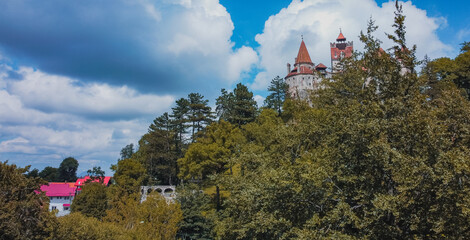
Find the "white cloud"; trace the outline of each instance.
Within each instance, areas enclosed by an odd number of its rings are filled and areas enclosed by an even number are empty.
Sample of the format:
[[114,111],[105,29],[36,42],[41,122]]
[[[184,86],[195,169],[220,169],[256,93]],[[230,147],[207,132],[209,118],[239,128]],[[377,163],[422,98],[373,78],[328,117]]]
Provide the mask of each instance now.
[[233,32],[234,26],[230,16],[225,7],[220,4],[218,0],[200,0],[196,1],[186,0],[182,1],[166,1],[164,2],[177,6],[164,14],[162,21],[158,23],[160,43],[158,46],[156,54],[162,54],[166,56],[178,65],[186,69],[190,66],[191,74],[196,74],[196,78],[199,76],[209,76],[213,78],[225,80],[222,84],[231,83],[239,79],[244,72],[250,71],[252,65],[258,63],[258,57],[255,51],[251,47],[243,46],[233,50],[234,43],[230,39]]
[[254,98],[254,99],[257,103],[258,107],[260,107],[264,105],[264,103],[265,97],[259,95],[255,95]]
[[254,64],[258,62],[258,55],[253,49],[249,47],[243,46],[232,54],[229,59],[226,70],[226,76],[229,80],[234,81],[239,80],[241,73],[245,72],[249,72],[251,68]]
[[[330,67],[330,50],[329,43],[335,41],[340,27],[348,41],[354,41],[354,49],[359,51],[363,47],[358,38],[360,31],[366,29],[366,24],[371,16],[379,27],[375,35],[384,42],[384,48],[391,47],[391,42],[385,37],[384,32],[393,33],[392,27],[395,9],[394,2],[388,2],[379,7],[374,0],[359,0],[355,1],[345,0],[337,0],[333,1],[325,0],[294,0],[290,5],[271,17],[266,21],[263,33],[257,35],[256,40],[260,45],[258,51],[261,59],[260,65],[265,71],[259,73],[252,85],[252,89],[266,89],[270,79],[278,75],[282,77],[286,75],[286,62],[293,63],[300,45],[301,36],[302,34],[312,60],[315,64],[322,63]],[[419,9],[409,1],[402,4],[406,18],[405,22],[407,34],[408,45],[417,44],[418,48],[417,54],[420,59],[426,54],[432,58],[447,55],[452,49],[440,41],[436,33],[441,24],[445,24],[445,19],[428,17],[425,10]]]
[[96,116],[121,117],[131,117],[133,118],[145,115],[153,115],[156,113],[160,113],[170,108],[174,101],[174,97],[169,95],[160,96],[151,94],[141,94],[126,86],[114,87],[106,84],[92,83],[85,83],[66,77],[48,74],[31,68],[22,67],[17,72],[23,76],[22,80],[14,81],[10,81],[8,85],[8,90],[10,94],[18,97],[13,101],[14,96],[10,96],[12,99],[12,110],[20,108],[20,98],[22,103],[28,107],[42,110],[53,113],[62,113],[79,114],[92,117]]
[[[104,84],[86,83],[61,76],[47,74],[30,68],[20,67],[16,73],[23,75],[21,80],[14,80],[8,79],[4,69],[0,71],[0,81],[6,83],[4,88],[0,88],[0,151],[2,160],[10,158],[11,162],[24,166],[28,164],[58,166],[61,160],[69,156],[75,156],[81,164],[80,171],[89,169],[93,165],[100,165],[106,168],[118,158],[120,149],[130,143],[137,144],[138,140],[146,131],[151,120],[169,109],[174,100],[174,96],[161,96],[149,94],[141,94],[125,86],[121,87],[115,87]],[[119,120],[125,118],[129,120]]]

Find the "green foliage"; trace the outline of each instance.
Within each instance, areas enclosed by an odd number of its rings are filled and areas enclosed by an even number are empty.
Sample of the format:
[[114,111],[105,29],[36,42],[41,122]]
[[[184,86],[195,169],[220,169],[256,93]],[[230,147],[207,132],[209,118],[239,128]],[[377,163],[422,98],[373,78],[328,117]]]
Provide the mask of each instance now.
[[[239,146],[241,153],[232,157],[233,166],[241,166],[240,174],[224,174],[218,181],[229,193],[215,226],[218,238],[223,239],[448,239],[465,239],[470,237],[468,227],[470,220],[468,196],[470,192],[470,105],[451,81],[437,81],[432,87],[427,76],[418,77],[414,70],[417,62],[414,53],[416,48],[406,48],[404,21],[401,6],[397,5],[394,35],[388,35],[396,43],[391,52],[380,51],[380,42],[372,37],[376,28],[370,20],[367,34],[361,34],[361,39],[365,44],[365,51],[342,62],[344,71],[335,75],[332,81],[325,81],[325,86],[312,97],[310,106],[293,101],[285,102],[291,120],[285,124],[271,112],[263,112],[256,121],[243,127],[246,142]],[[430,98],[424,87],[435,89],[434,97]]]
[[128,194],[138,193],[140,186],[146,183],[147,178],[148,178],[146,169],[140,162],[134,159],[130,158],[131,159],[126,159],[119,161],[115,169],[114,179],[117,185],[124,189]]
[[272,79],[269,88],[268,86],[268,91],[271,92],[266,98],[264,102],[264,105],[269,108],[273,109],[277,111],[280,116],[282,112],[282,107],[286,98],[287,88],[288,87],[283,78],[280,78],[278,75],[276,78]]
[[134,150],[134,146],[132,143],[125,146],[125,147],[121,149],[120,156],[121,156],[119,160],[123,160],[126,159],[131,158],[135,151]]
[[231,118],[231,114],[233,106],[233,100],[234,96],[233,93],[228,93],[225,89],[221,89],[221,94],[216,100],[216,111],[217,115],[219,118],[219,120],[223,120],[227,121]]
[[177,152],[174,132],[165,129],[154,127],[156,128],[152,129],[140,139],[139,144],[140,147],[134,157],[143,164],[147,170],[148,175],[151,177],[151,182],[154,182],[162,184],[170,184],[176,182],[177,168],[176,160],[178,155]]
[[189,111],[189,104],[190,104],[188,100],[184,98],[180,99],[176,101],[176,106],[172,109],[172,113],[170,117],[172,118],[172,125],[176,135],[176,142],[175,140],[176,146],[176,151],[179,157],[181,156],[182,150],[184,146],[185,141],[184,136],[187,132],[188,127],[187,122],[188,122],[187,117],[187,115]]
[[153,193],[147,196],[147,200],[141,203],[135,198],[131,196],[127,196],[121,197],[119,201],[115,203],[114,207],[107,211],[107,216],[104,218],[105,222],[110,222],[115,224],[126,231],[134,239],[174,239],[178,230],[178,225],[182,218],[182,212],[178,203],[168,203],[162,196],[157,193]]
[[81,240],[85,239],[90,240],[105,240],[109,239],[124,240],[128,240],[135,239],[128,233],[118,225],[112,223],[100,221],[98,219],[91,217],[87,217],[82,214],[76,212],[65,216],[58,218],[59,225],[54,235],[54,239],[61,240]]
[[39,170],[35,168],[32,170],[28,170],[26,174],[24,174],[28,177],[33,178],[39,178]]
[[58,178],[60,182],[64,181],[73,182],[77,180],[76,172],[78,168],[79,164],[77,160],[76,159],[72,157],[68,157],[63,160],[60,165],[58,169]]
[[239,82],[233,92],[229,93],[224,89],[220,90],[222,95],[217,98],[216,103],[217,105],[216,110],[220,120],[224,120],[231,123],[240,126],[250,122],[254,121],[257,113],[257,106],[256,102],[253,98],[253,93],[249,91],[247,87]]
[[105,216],[107,207],[107,202],[106,187],[102,183],[96,182],[91,182],[85,184],[82,188],[81,192],[76,195],[71,206],[72,212],[79,212],[87,217],[93,217],[99,219],[103,218]]
[[40,173],[39,171],[39,177],[40,177],[46,181],[49,182],[55,182],[60,181],[59,178],[59,176],[58,169],[50,166],[46,166]]
[[253,93],[249,91],[247,87],[239,82],[233,92],[233,106],[231,109],[231,116],[228,121],[233,124],[237,124],[239,126],[243,125],[250,122],[254,121],[257,113],[257,106],[256,102],[253,97]]
[[29,167],[23,168],[19,168],[15,165],[10,165],[6,162],[0,162],[0,239],[50,239],[51,234],[56,223],[56,220],[53,214],[48,212],[48,199],[43,193],[39,194],[35,192],[45,183],[41,178],[27,177],[23,174],[28,171]]
[[105,173],[101,168],[102,167],[94,167],[91,169],[87,170],[87,175],[90,176],[90,180],[88,181],[95,181],[93,180],[97,179],[102,183],[104,181]]
[[191,93],[188,95],[189,105],[189,109],[187,115],[188,122],[191,123],[192,133],[191,138],[193,143],[196,138],[195,134],[199,132],[206,126],[211,123],[214,117],[211,111],[211,107],[208,106],[208,100],[205,100],[201,94],[197,93]]
[[222,173],[229,169],[231,165],[230,160],[233,154],[237,149],[238,144],[244,140],[240,130],[233,125],[223,120],[212,124],[206,128],[204,135],[198,138],[196,142],[190,145],[184,157],[178,160],[178,164],[180,169],[180,177],[184,179],[194,179],[207,180],[210,175]]
[[211,198],[196,186],[192,185],[188,185],[178,190],[177,200],[181,206],[183,219],[179,224],[179,229],[177,235],[178,239],[213,239],[212,231],[214,223],[210,217],[211,215]]

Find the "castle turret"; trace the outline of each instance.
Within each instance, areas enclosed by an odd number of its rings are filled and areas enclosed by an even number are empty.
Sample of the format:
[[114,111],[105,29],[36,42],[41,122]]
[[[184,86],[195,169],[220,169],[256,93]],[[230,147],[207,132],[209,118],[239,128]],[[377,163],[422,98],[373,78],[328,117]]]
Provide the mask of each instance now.
[[331,53],[331,63],[332,73],[340,71],[340,69],[338,69],[338,65],[341,59],[345,57],[351,57],[353,52],[353,43],[352,41],[346,42],[346,39],[342,33],[340,29],[340,33],[336,40],[336,42],[330,43]]
[[308,95],[308,90],[313,90],[316,85],[314,71],[315,66],[311,59],[305,43],[302,38],[299,50],[292,70],[290,64],[287,63],[288,73],[285,79],[288,86],[288,91],[291,96],[297,98],[306,99]]

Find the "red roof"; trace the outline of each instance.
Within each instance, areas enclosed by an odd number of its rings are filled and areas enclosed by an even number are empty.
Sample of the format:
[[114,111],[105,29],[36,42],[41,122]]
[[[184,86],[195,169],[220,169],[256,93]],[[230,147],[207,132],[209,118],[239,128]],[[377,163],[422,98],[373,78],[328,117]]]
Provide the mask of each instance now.
[[312,62],[305,44],[303,40],[302,41],[299,50],[296,60],[295,64],[302,63],[312,63]]
[[321,63],[319,64],[314,68],[319,69],[326,69],[327,67],[323,64]]
[[[80,186],[84,185],[87,180],[90,180],[91,181],[91,178],[88,176],[83,177],[85,178],[81,178],[77,179],[77,180],[74,185],[76,186]],[[103,184],[106,185],[108,185],[110,181],[111,177],[109,176],[105,176],[103,180]],[[99,179],[96,179],[91,182],[100,182],[99,181]]]
[[74,196],[76,188],[72,185],[69,183],[60,183],[54,182],[56,183],[49,183],[49,185],[41,185],[40,190],[45,192],[47,197],[66,196]]
[[299,74],[313,74],[313,70],[305,66],[301,66],[300,69],[300,70],[298,73],[297,70],[299,68],[295,67],[286,77],[287,77]]
[[341,31],[337,39],[335,40],[340,41],[345,41],[346,39],[342,33]]

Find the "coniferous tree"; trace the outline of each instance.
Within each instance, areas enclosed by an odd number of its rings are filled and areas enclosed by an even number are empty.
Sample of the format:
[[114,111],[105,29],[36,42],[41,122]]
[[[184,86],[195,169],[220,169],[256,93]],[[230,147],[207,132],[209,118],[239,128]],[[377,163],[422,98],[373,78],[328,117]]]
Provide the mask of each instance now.
[[256,102],[253,97],[253,93],[249,91],[245,85],[238,83],[235,88],[233,92],[233,104],[231,108],[229,119],[229,123],[235,124],[239,126],[244,125],[250,122],[254,121],[257,111],[257,106]]
[[132,143],[125,146],[125,147],[121,149],[120,156],[120,160],[122,160],[126,159],[131,158],[135,151],[134,150],[134,146]]
[[281,114],[283,105],[286,97],[287,89],[287,85],[284,80],[284,79],[277,76],[276,78],[272,79],[269,88],[268,86],[268,91],[271,92],[266,98],[264,102],[264,105],[269,108],[273,109],[277,111],[280,116]]
[[214,117],[213,116],[211,109],[208,105],[208,100],[204,99],[202,95],[198,93],[191,93],[188,95],[189,107],[187,114],[188,121],[191,125],[192,132],[191,137],[191,142],[195,142],[196,134],[200,131],[206,126],[211,123]]
[[183,149],[185,145],[185,141],[184,136],[187,132],[188,127],[188,123],[187,114],[189,110],[189,102],[188,100],[184,98],[180,98],[180,99],[176,101],[176,106],[172,109],[172,113],[171,115],[173,128],[175,132],[175,142],[176,146],[175,146],[178,157],[182,156]]
[[221,89],[221,94],[216,100],[216,109],[217,117],[219,117],[219,121],[222,120],[229,121],[232,111],[233,111],[234,97],[233,93],[228,93],[225,89]]

